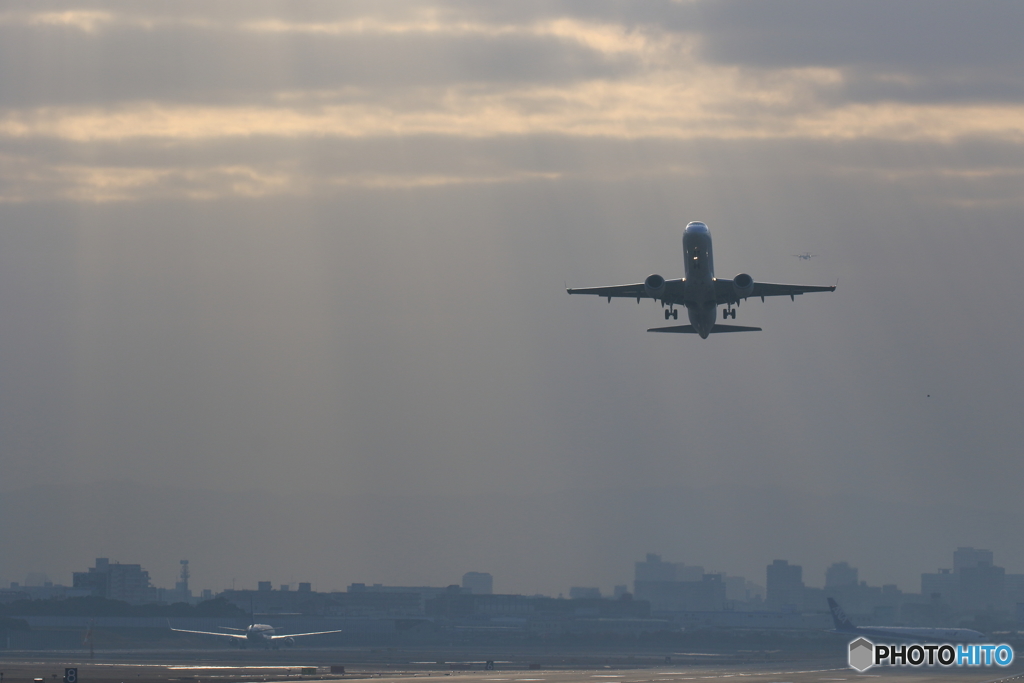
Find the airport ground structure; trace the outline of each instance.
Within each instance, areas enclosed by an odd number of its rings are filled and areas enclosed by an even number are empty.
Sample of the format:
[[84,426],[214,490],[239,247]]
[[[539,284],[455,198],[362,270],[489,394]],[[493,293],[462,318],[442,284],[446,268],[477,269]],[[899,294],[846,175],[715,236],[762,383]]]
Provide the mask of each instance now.
[[110,646],[184,642],[193,647],[224,647],[219,639],[173,633],[166,626],[201,631],[244,627],[253,621],[272,624],[281,634],[342,629],[345,633],[313,637],[308,646],[377,645],[393,646],[478,641],[516,643],[563,638],[600,642],[604,639],[655,640],[685,633],[770,633],[806,637],[832,628],[826,597],[835,598],[858,625],[968,627],[984,631],[1024,632],[1024,575],[1009,574],[994,564],[992,551],[958,547],[951,568],[922,575],[922,593],[905,593],[893,585],[871,586],[858,579],[858,570],[843,561],[828,567],[823,588],[805,586],[801,566],[777,559],[766,566],[764,587],[741,577],[705,571],[703,567],[666,561],[654,553],[635,563],[632,593],[624,583],[606,597],[594,587],[571,587],[568,597],[494,594],[491,574],[467,571],[460,586],[410,586],[352,583],[343,591],[317,592],[309,582],[273,587],[270,581],[260,581],[256,590],[224,590],[215,596],[208,590],[195,597],[188,588],[188,565],[182,561],[182,579],[173,590],[154,588],[141,565],[113,563],[102,557],[87,571],[74,573],[73,586],[13,584],[0,592],[0,649],[81,648],[100,633]]

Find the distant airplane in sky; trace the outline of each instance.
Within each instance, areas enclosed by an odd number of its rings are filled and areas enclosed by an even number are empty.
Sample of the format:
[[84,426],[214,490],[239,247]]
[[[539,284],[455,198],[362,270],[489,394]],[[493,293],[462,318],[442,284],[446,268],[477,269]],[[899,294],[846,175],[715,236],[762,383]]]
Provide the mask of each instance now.
[[985,639],[985,635],[975,630],[959,628],[896,627],[876,626],[856,627],[846,614],[833,598],[827,598],[835,628],[830,632],[852,636],[861,636],[878,639],[910,640],[924,643],[945,642],[977,642]]
[[256,624],[253,616],[252,623],[245,629],[222,627],[226,630],[236,631],[238,633],[227,633],[209,632],[172,628],[168,620],[168,626],[172,631],[206,635],[230,639],[234,644],[244,648],[250,645],[267,649],[276,648],[282,645],[291,646],[295,645],[294,638],[317,635],[340,633],[342,630],[334,630],[281,635],[275,634],[275,628],[265,624]]
[[809,252],[805,252],[801,254],[792,255],[802,260],[809,260],[813,257],[818,256]]
[[591,294],[607,298],[610,303],[612,297],[660,300],[665,309],[665,319],[678,319],[677,304],[686,307],[690,325],[652,328],[648,332],[694,333],[705,339],[711,333],[758,331],[762,328],[716,324],[717,305],[724,304],[723,318],[736,317],[736,311],[732,304],[739,305],[741,299],[752,297],[781,296],[788,295],[795,301],[795,295],[809,292],[834,291],[836,286],[809,286],[755,282],[749,274],[742,273],[731,279],[716,279],[714,272],[711,235],[706,224],[695,221],[686,226],[683,237],[685,278],[668,280],[657,274],[650,275],[643,283],[605,287],[567,289],[569,294]]

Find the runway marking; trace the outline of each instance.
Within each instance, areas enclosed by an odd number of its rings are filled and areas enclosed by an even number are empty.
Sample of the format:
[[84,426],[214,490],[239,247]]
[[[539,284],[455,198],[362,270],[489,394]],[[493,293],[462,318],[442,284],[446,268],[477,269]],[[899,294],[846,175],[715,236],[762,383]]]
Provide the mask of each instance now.
[[[173,665],[165,667],[169,670],[175,670],[234,669],[242,671],[252,669],[292,669],[301,667],[289,666],[272,666],[268,665],[262,666],[255,666],[244,665],[240,666],[222,665]],[[115,664],[112,666],[137,666],[130,664]],[[161,666],[159,665],[146,665],[149,666]]]

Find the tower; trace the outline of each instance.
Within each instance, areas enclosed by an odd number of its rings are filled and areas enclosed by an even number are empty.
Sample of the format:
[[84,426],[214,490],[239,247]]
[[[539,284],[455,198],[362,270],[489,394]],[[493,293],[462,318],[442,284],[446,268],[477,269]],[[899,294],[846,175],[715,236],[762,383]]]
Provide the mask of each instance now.
[[190,575],[189,568],[189,560],[180,560],[181,567],[179,580],[176,585],[177,601],[189,603],[192,597],[188,584]]

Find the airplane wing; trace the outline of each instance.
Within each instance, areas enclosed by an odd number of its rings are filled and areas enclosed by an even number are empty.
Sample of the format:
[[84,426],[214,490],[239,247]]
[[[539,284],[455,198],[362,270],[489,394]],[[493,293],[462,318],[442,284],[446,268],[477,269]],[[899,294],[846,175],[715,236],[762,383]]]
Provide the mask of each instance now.
[[182,632],[205,635],[216,636],[223,638],[227,638],[244,641],[247,640],[247,636],[243,634],[233,634],[217,632],[209,632],[172,628],[168,623],[168,627],[173,631],[178,632]]
[[[711,329],[710,333],[723,333],[747,331],[762,331],[762,328],[756,327],[732,325],[714,324]],[[691,325],[676,326],[655,328],[649,328],[647,332],[672,333],[698,334],[696,329]]]
[[[754,282],[751,293],[741,298],[759,297],[763,299],[770,296],[788,296],[792,298],[798,295],[806,293],[828,291],[834,291],[837,286],[818,286],[783,284]],[[734,303],[740,299],[736,293],[731,279],[721,278],[715,280],[715,292],[717,303]]]
[[290,634],[277,635],[269,636],[270,640],[280,640],[290,638],[337,633],[343,632],[340,630],[328,630],[330,631],[313,632]]
[[[648,295],[644,283],[622,285],[605,287],[575,288],[567,288],[568,294],[589,294],[607,298],[610,303],[612,297],[641,299],[645,298],[656,298]],[[669,303],[681,303],[685,284],[683,279],[665,280],[665,290],[663,296],[657,298],[662,299]]]

